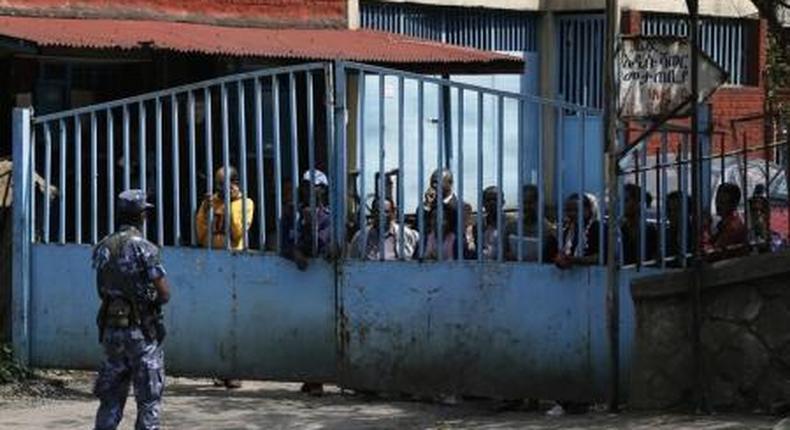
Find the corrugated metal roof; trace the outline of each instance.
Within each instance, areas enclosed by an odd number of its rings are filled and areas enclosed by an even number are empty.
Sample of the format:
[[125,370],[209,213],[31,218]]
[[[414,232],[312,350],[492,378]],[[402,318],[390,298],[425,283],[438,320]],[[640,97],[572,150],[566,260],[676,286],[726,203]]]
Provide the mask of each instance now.
[[341,59],[356,61],[387,63],[501,63],[520,64],[522,59],[496,53],[454,46],[387,33],[368,30],[330,29],[283,29],[232,27],[172,22],[92,19],[64,19],[0,16],[0,35],[28,41],[38,45],[103,49],[138,49],[144,46],[175,52],[294,59],[327,60]]

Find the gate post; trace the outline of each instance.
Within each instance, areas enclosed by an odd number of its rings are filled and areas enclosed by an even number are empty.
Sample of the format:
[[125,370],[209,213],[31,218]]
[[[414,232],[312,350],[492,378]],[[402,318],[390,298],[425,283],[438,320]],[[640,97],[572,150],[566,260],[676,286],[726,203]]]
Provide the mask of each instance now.
[[12,316],[11,320],[13,349],[16,361],[27,366],[30,362],[30,322],[29,318],[30,310],[31,258],[31,216],[32,180],[33,176],[31,154],[31,120],[32,108],[14,108],[13,115],[12,146],[13,150],[13,197],[12,262]]
[[334,108],[334,143],[333,148],[335,173],[333,180],[335,184],[334,206],[333,211],[335,215],[335,235],[336,243],[339,248],[336,255],[342,259],[346,237],[347,184],[347,125],[348,121],[346,79],[346,67],[344,61],[335,61],[333,67],[334,89],[333,102]]

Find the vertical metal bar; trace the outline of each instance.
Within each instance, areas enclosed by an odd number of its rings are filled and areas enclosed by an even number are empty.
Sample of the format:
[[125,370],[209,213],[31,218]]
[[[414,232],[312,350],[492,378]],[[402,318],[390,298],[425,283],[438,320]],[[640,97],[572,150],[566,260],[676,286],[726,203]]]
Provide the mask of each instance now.
[[325,147],[327,152],[329,185],[328,196],[328,204],[331,211],[330,234],[330,242],[331,252],[339,258],[344,255],[346,241],[347,203],[346,179],[347,127],[347,111],[346,82],[345,67],[340,60],[333,63],[325,63],[323,69],[324,89],[323,102],[326,107],[325,112]]
[[638,265],[644,264],[646,257],[646,216],[647,212],[646,203],[646,198],[647,178],[646,173],[648,168],[647,163],[648,141],[646,140],[641,151],[641,163],[643,167],[640,173],[640,180],[641,184],[640,191],[639,234],[639,254]]
[[358,160],[359,196],[360,200],[358,210],[358,226],[361,237],[361,247],[360,251],[363,259],[367,259],[367,238],[368,232],[366,218],[366,168],[365,149],[366,145],[365,132],[365,116],[366,110],[365,105],[366,93],[366,79],[364,70],[359,70],[358,97],[357,127],[358,151]]
[[[59,215],[59,243],[63,245],[66,241],[66,202],[67,198],[66,177],[66,146],[67,132],[65,120],[61,119],[59,123],[60,136],[60,145],[59,149],[60,154],[59,185],[60,208]],[[79,181],[79,177],[75,176],[75,183]]]
[[36,223],[37,222],[36,215],[36,160],[36,154],[37,138],[36,125],[32,124],[30,127],[30,160],[29,178],[28,178],[30,186],[29,197],[30,195],[29,203],[30,207],[29,218],[29,235],[31,242],[37,242]]
[[[786,186],[790,189],[790,143],[786,139],[784,143],[785,149],[785,170],[785,176]],[[786,237],[789,242],[790,240],[790,210],[787,210],[787,216],[788,228],[786,232]],[[790,192],[787,192],[786,199],[787,207],[790,208]]]
[[107,197],[107,205],[108,209],[107,222],[107,229],[108,233],[114,233],[114,218],[115,182],[115,175],[114,128],[114,119],[112,109],[108,108],[106,111],[107,125],[106,135],[107,153],[107,174],[108,178]]
[[[721,167],[720,183],[725,183],[725,154],[726,152],[724,135],[720,140],[720,169]],[[737,140],[737,134],[735,137]]]
[[[587,77],[583,75],[583,63],[589,62],[589,57],[585,58],[589,53],[584,50],[583,20],[577,20],[574,24],[574,46],[576,54],[574,77],[573,81],[575,86],[574,91],[574,101],[579,104],[583,104],[583,97],[582,90],[584,81]],[[578,61],[583,58],[585,60]]]
[[298,220],[299,203],[298,200],[299,174],[298,141],[296,97],[296,81],[293,73],[289,73],[289,101],[290,142],[291,168],[291,179],[293,184],[292,203],[294,208],[293,217],[293,224],[295,227],[295,241],[298,242],[299,238],[299,231],[296,227]]
[[504,143],[504,96],[498,95],[498,124],[497,147],[497,190],[498,188],[497,201],[497,261],[501,262],[504,258],[503,223],[503,173],[504,153],[503,149]]
[[180,194],[181,190],[180,185],[180,155],[179,151],[180,143],[180,131],[179,104],[177,94],[172,94],[170,99],[171,115],[171,150],[172,152],[171,157],[173,189],[173,245],[178,246],[182,245],[180,217],[181,198]]
[[687,262],[689,239],[689,227],[688,222],[689,218],[688,195],[688,179],[687,177],[689,168],[687,155],[688,147],[688,136],[684,135],[680,145],[680,162],[679,166],[680,170],[680,183],[682,191],[682,199],[681,203],[682,211],[682,225],[681,238],[682,244],[681,248],[682,254],[681,259],[683,268],[687,266]]
[[163,139],[163,123],[162,102],[161,98],[156,98],[155,103],[155,169],[156,191],[156,210],[157,232],[157,242],[160,247],[164,245],[164,229],[163,186],[163,177],[162,173],[163,165],[162,153]]
[[565,221],[563,217],[564,213],[563,183],[564,157],[564,110],[560,107],[554,107],[557,114],[557,119],[558,125],[557,129],[556,150],[556,182],[557,186],[556,195],[557,219],[559,227],[557,231],[558,243],[562,249],[564,245],[564,228],[563,226]]
[[[273,132],[275,183],[275,188],[276,202],[275,206],[276,224],[276,250],[278,253],[282,252],[283,240],[282,234],[288,232],[283,232],[281,225],[283,221],[282,214],[283,205],[282,186],[281,140],[280,129],[279,80],[276,75],[272,75],[272,100],[273,116],[272,120]],[[292,192],[296,193],[296,183],[292,187]]]
[[464,161],[463,154],[463,137],[464,123],[463,119],[464,103],[464,92],[463,88],[458,88],[458,120],[457,124],[458,132],[458,156],[457,160],[458,172],[458,195],[457,216],[457,229],[456,233],[457,237],[456,246],[457,244],[456,254],[458,259],[463,259],[464,251],[465,226],[464,219],[464,209],[463,205],[464,199],[464,172],[463,165]]
[[[765,189],[765,195],[766,199],[769,203],[768,211],[770,211],[771,186],[770,161],[769,163],[770,155],[769,148],[767,143],[764,139],[763,144],[764,169],[765,169],[764,177]],[[771,218],[770,214],[767,218],[767,225],[765,226],[766,238],[770,245],[771,237]],[[748,196],[748,190],[744,190],[744,196]],[[790,168],[790,165],[786,166]],[[723,134],[722,139],[723,141]]]
[[[139,174],[139,187],[143,192],[147,193],[146,156],[147,152],[146,147],[146,109],[144,101],[140,101],[138,105],[138,131],[139,145],[138,150]],[[147,238],[147,222],[143,222],[143,236]]]
[[[52,143],[50,123],[46,122],[44,125],[45,149],[45,181],[44,200],[43,204],[44,208],[43,235],[43,241],[46,245],[50,242],[51,202],[51,189],[52,180],[51,176],[52,154]],[[63,190],[60,190],[61,196],[62,199]]]
[[[417,119],[418,169],[418,189],[421,194],[425,188],[424,179],[424,169],[425,165],[424,154],[424,82],[418,79],[417,100]],[[424,205],[424,199],[419,195],[418,216],[419,246],[418,256],[423,259],[425,251],[426,236],[424,214],[425,210]]]
[[378,191],[377,195],[379,224],[378,222],[378,241],[379,255],[381,260],[385,260],[385,251],[384,247],[385,237],[385,230],[384,226],[385,220],[383,210],[383,202],[385,194],[385,159],[386,155],[385,150],[385,105],[384,101],[385,95],[385,83],[386,75],[379,73],[379,92],[378,96],[379,110],[379,123],[378,131],[379,145],[378,158],[379,162],[378,177]]
[[[744,209],[749,209],[746,207],[747,197],[747,191],[749,187],[748,180],[749,176],[748,173],[748,142],[745,130],[742,134],[742,160],[743,164],[742,169],[742,186],[741,193],[744,203]],[[744,210],[744,222],[747,227],[748,237],[750,237],[752,233],[751,218],[749,215],[748,210]]]
[[231,183],[230,166],[230,136],[228,96],[227,84],[223,83],[220,88],[221,106],[222,143],[223,181],[224,211],[224,221],[225,241],[224,245],[226,249],[232,249],[231,234],[231,219],[232,218],[230,188]]
[[477,184],[478,188],[477,197],[476,225],[477,229],[477,261],[483,262],[483,246],[482,242],[484,237],[483,222],[482,214],[483,208],[482,190],[484,189],[484,164],[483,146],[484,138],[483,122],[484,104],[484,94],[478,90],[477,95]]
[[123,161],[123,190],[128,190],[131,188],[130,173],[130,160],[131,156],[130,143],[130,118],[129,105],[124,103],[122,113],[122,119]]
[[578,193],[579,197],[577,201],[577,251],[581,252],[582,257],[583,256],[587,245],[587,238],[585,233],[586,225],[584,218],[584,210],[585,190],[584,185],[585,146],[585,134],[584,125],[585,119],[584,114],[579,113],[578,120],[580,121],[581,145],[579,153],[579,164],[578,168],[580,173]]
[[211,197],[208,209],[208,219],[206,236],[207,248],[212,250],[213,246],[214,226],[214,211],[212,205],[214,188],[213,179],[214,175],[213,158],[213,136],[212,113],[212,96],[210,87],[205,87],[204,92],[205,128],[206,170],[206,176],[207,180],[206,185],[206,195]]
[[[187,99],[188,140],[189,174],[190,215],[194,216],[197,212],[198,206],[197,194],[196,169],[196,131],[195,108],[195,99],[193,91],[189,91]],[[193,218],[190,221],[190,242],[191,246],[196,246],[197,242],[196,225]]]
[[266,238],[266,210],[265,187],[264,155],[263,138],[263,104],[262,95],[263,89],[260,79],[255,78],[255,134],[256,156],[256,171],[258,194],[258,204],[260,208],[258,219],[259,229],[259,244],[260,250],[265,250]]
[[744,83],[744,54],[748,48],[744,46],[743,39],[743,22],[736,23],[736,45],[734,50],[735,59],[733,73],[736,77],[734,84],[740,85]]
[[246,144],[247,140],[246,117],[246,95],[243,81],[237,81],[238,123],[239,161],[239,174],[241,183],[242,229],[242,246],[245,251],[249,248],[249,240],[247,232],[248,221],[247,214],[248,181],[247,180],[247,151]]
[[97,120],[95,110],[90,117],[91,126],[90,135],[90,184],[91,188],[90,190],[91,230],[91,244],[98,243],[98,186],[97,182],[98,172],[98,152],[97,143],[98,139]]
[[[316,214],[315,172],[315,150],[314,127],[314,100],[313,77],[312,72],[306,72],[307,125],[308,167],[310,174],[309,204],[311,214]],[[317,255],[318,249],[318,223],[317,216],[313,215],[311,219],[312,244],[311,244],[313,255]]]
[[544,110],[545,106],[542,104],[537,104],[538,111],[537,132],[537,157],[536,161],[537,171],[537,187],[538,209],[537,223],[538,247],[538,262],[542,263],[544,259],[544,249],[545,239],[544,234],[545,204],[543,168],[543,163],[544,127],[543,123],[544,119]]
[[[667,179],[668,158],[667,153],[668,140],[667,131],[661,133],[661,143],[660,150],[661,156],[660,161],[661,165],[660,172],[660,191],[658,198],[661,202],[663,210],[659,214],[660,252],[661,269],[666,268],[667,246],[667,239],[666,235],[667,225],[668,196]],[[673,236],[671,240],[676,240]]]
[[[79,115],[74,116],[75,136],[75,196],[74,200],[75,206],[75,244],[82,244],[82,136],[81,121]],[[65,242],[65,219],[63,223],[64,228],[63,235],[63,242]],[[65,210],[61,215],[65,218]]]
[[[617,214],[623,215],[624,211],[624,203],[625,195],[624,190],[626,176],[620,176],[618,180],[617,186],[619,191],[619,198],[617,202],[617,212],[613,216],[615,223],[618,218]],[[623,266],[625,261],[624,250],[622,240],[618,242],[619,244],[619,255],[618,262],[620,266]],[[622,239],[622,235],[620,233],[616,228],[618,236]],[[632,154],[632,158],[638,159],[639,158]],[[634,164],[638,167],[638,161]],[[636,173],[633,174],[637,177],[639,176]]]
[[438,180],[437,186],[436,209],[436,225],[437,235],[436,239],[437,247],[437,260],[443,260],[443,239],[444,203],[443,188],[444,176],[443,171],[444,167],[443,163],[444,157],[445,134],[444,132],[445,116],[444,89],[442,84],[437,84],[438,106],[438,112],[439,122],[437,126],[438,143],[436,165]]
[[[615,46],[618,33],[617,26],[620,9],[618,0],[606,0],[606,18],[604,76],[604,140],[607,153],[606,175],[608,192],[607,206],[610,223],[614,224],[616,208],[615,204],[618,199],[616,154],[618,150],[616,106],[615,94],[617,93],[617,85],[614,77],[615,67]],[[617,229],[613,227],[608,229],[607,242],[606,301],[609,348],[609,385],[608,400],[610,412],[617,412],[619,408],[620,382],[620,340],[620,283],[619,268],[615,260]]]
[[[524,99],[517,100],[518,106],[518,130],[517,157],[518,161],[517,174],[517,214],[516,225],[517,243],[516,258],[519,262],[523,261],[523,230],[524,208],[523,192],[524,188],[525,160],[526,155],[524,150],[526,145],[525,137],[526,135],[525,127],[526,123],[525,119],[526,109]],[[503,238],[507,240],[510,238]]]
[[9,265],[11,285],[6,289],[10,294],[10,316],[14,354],[14,359],[24,366],[30,365],[31,299],[31,288],[33,271],[31,253],[32,236],[29,227],[31,223],[29,202],[31,194],[35,192],[33,177],[34,164],[32,150],[31,122],[32,108],[14,108],[12,120],[12,158],[15,164],[11,176],[7,180],[7,184],[14,183],[13,194],[12,223],[14,228],[13,238],[9,239],[11,251],[10,260],[14,263]]
[[398,219],[399,229],[398,233],[399,237],[398,256],[400,259],[404,259],[405,212],[404,199],[404,193],[403,186],[405,182],[404,161],[404,117],[405,113],[404,106],[404,80],[403,76],[399,76],[398,83],[398,164],[399,180],[397,189],[398,195]]
[[598,216],[599,227],[598,230],[598,241],[599,247],[598,264],[605,265],[608,249],[603,246],[606,242],[606,238],[604,233],[607,213],[610,208],[608,204],[604,204],[606,197],[606,187],[605,172],[604,174],[604,180],[600,182],[598,193],[598,196],[600,196]]

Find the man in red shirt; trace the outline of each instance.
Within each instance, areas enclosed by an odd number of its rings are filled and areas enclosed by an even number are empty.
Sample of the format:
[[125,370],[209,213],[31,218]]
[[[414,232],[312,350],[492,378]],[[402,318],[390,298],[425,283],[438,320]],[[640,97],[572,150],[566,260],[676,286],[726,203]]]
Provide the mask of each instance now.
[[739,256],[748,253],[748,231],[746,226],[738,211],[738,205],[741,199],[741,190],[737,185],[730,183],[722,183],[717,189],[715,200],[716,213],[720,218],[715,230],[711,234],[711,242],[714,259],[721,259]]

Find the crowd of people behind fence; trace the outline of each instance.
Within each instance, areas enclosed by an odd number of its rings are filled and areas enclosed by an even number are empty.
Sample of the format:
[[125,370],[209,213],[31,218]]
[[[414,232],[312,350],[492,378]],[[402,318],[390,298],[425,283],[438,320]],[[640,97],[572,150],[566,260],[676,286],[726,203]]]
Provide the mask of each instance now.
[[[521,190],[522,216],[506,211],[504,193],[494,185],[482,189],[480,224],[469,203],[461,200],[455,192],[452,171],[442,168],[432,174],[422,202],[424,228],[422,237],[415,215],[399,224],[399,207],[391,196],[375,197],[366,209],[366,225],[359,227],[350,220],[346,252],[350,258],[365,260],[458,260],[465,259],[537,261],[554,264],[561,269],[602,263],[606,261],[607,220],[600,216],[599,200],[591,193],[572,193],[562,203],[562,221],[551,218],[555,211],[541,210],[538,186],[526,183]],[[748,228],[739,209],[742,193],[739,185],[723,182],[715,190],[715,224],[710,214],[704,215],[701,222],[702,234],[697,236],[690,196],[680,191],[669,192],[665,197],[664,222],[646,220],[646,213],[653,203],[653,196],[635,183],[626,183],[622,188],[622,215],[619,220],[618,258],[623,265],[659,265],[662,258],[668,266],[680,266],[692,253],[696,244],[700,247],[700,255],[709,261],[740,256],[755,252],[775,251],[787,246],[786,238],[770,228],[770,207],[763,184],[758,184],[744,206],[750,221]],[[294,261],[301,270],[307,268],[310,258],[329,257],[338,250],[331,246],[332,225],[328,177],[320,170],[304,171],[296,191],[295,207],[291,187],[286,184],[279,223],[280,236],[276,238],[281,255]],[[236,168],[229,166],[229,187],[225,183],[225,168],[220,168],[215,175],[215,193],[207,195],[194,216],[199,245],[223,248],[228,242],[231,250],[243,250],[242,238],[253,222],[255,204],[251,198],[241,196]],[[229,229],[225,219],[225,189],[230,191]],[[662,225],[664,229],[662,252]]]

